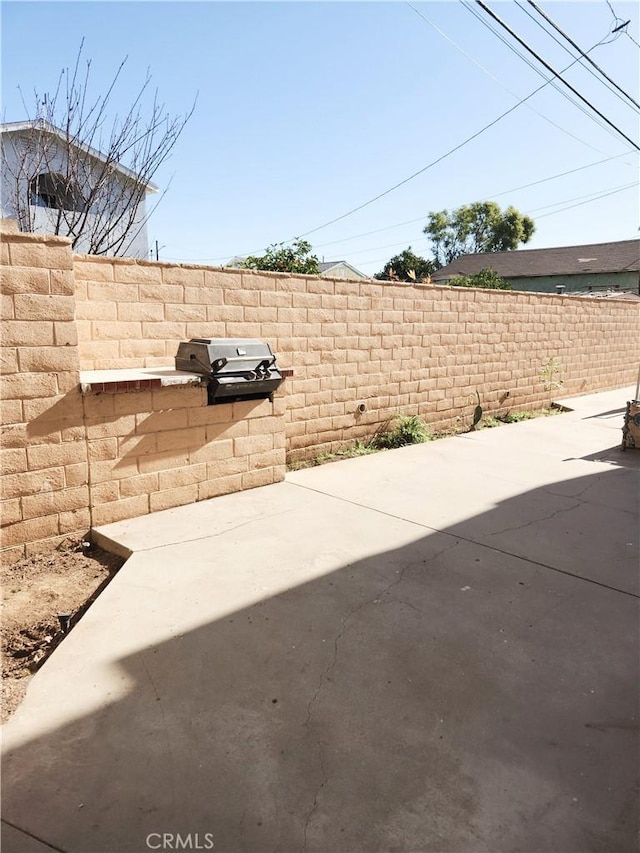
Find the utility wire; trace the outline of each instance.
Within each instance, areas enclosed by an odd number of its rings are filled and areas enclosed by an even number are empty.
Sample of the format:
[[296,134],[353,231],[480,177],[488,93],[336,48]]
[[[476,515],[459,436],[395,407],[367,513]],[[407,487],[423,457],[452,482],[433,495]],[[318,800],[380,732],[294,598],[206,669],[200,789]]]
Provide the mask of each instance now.
[[[502,88],[518,100],[519,96],[486,68],[482,65],[469,53],[454,41],[428,17],[409,2],[405,0],[406,4],[423,20],[428,24],[454,47]],[[605,153],[605,152],[558,124],[527,102],[527,108],[558,129],[575,140],[599,153]],[[531,67],[535,69],[532,62]],[[483,19],[479,19],[484,23]]]
[[[582,48],[555,23],[533,0],[526,0],[527,3],[542,17],[576,50],[580,53],[583,58],[603,77],[617,90],[618,94],[612,90],[610,86],[606,87],[621,100],[625,98],[635,106],[640,109],[640,104],[611,78],[606,73]],[[546,32],[572,56],[571,52],[551,33],[524,8],[518,0],[515,0],[516,4],[536,23]],[[583,65],[583,67],[602,83],[603,81],[587,66]]]
[[[536,217],[537,220],[549,216],[555,215],[559,213],[594,202],[607,197],[633,188],[637,188],[637,184],[634,184],[608,191],[597,196],[568,206]],[[379,257],[371,259],[365,259],[359,262],[361,265],[386,262],[390,259],[387,257]],[[403,242],[395,245],[404,245],[404,241]]]
[[481,0],[475,0],[476,4],[502,27],[520,44],[530,53],[549,71],[584,103],[623,138],[637,150],[640,151],[640,146],[623,132],[615,123],[610,120],[576,89],[562,77],[562,72],[558,72],[535,51],[497,15]]
[[[536,216],[536,220],[578,206],[571,202],[579,202],[584,204],[621,192],[638,187],[637,182],[634,182],[602,191],[593,192],[580,196],[567,199],[525,211],[526,215],[530,215],[537,214],[538,211],[546,211],[550,208],[565,205],[558,210],[553,211]],[[349,257],[357,255],[365,254],[374,250],[389,249],[407,245],[408,238],[391,244],[377,245],[362,249],[350,252]],[[316,250],[322,246],[317,246]]]
[[384,197],[417,177],[444,160],[476,138],[514,111],[545,87],[550,81],[545,79],[545,82],[504,112],[453,148],[401,181],[367,201],[353,208],[345,213],[299,235],[298,238],[306,237],[350,216]]
[[[584,195],[546,205],[526,212],[532,214],[572,202],[584,200],[588,201],[595,200],[602,197],[636,187],[638,187],[637,180],[630,183],[616,187],[607,190],[588,193]],[[543,218],[541,215],[535,218]],[[542,214],[545,216],[549,214]]]
[[[619,158],[627,155],[621,154],[575,168],[504,191],[497,193],[484,194],[483,197],[494,199],[499,197],[557,179]],[[367,236],[387,230],[425,220],[429,214],[423,214],[422,216],[392,225],[333,241],[322,243],[324,244],[316,244],[315,248],[320,248],[345,242],[362,237]]]
[[598,195],[592,198],[561,208],[558,210],[543,214],[535,218],[539,219],[569,210],[581,206],[585,205],[633,188],[638,189],[638,183],[634,183],[626,186],[620,187]]
[[[627,155],[623,153],[568,170],[522,185],[497,193],[484,194],[484,197],[493,199],[570,175],[618,159]],[[343,238],[315,245],[315,249],[322,248],[379,233],[395,228],[425,220],[429,214],[424,214],[413,219]],[[222,256],[189,259],[189,262],[199,262],[225,260],[230,257],[229,253]],[[235,253],[236,256],[255,254],[257,252],[246,252],[244,253]],[[179,261],[184,259],[174,257],[165,259]]]
[[[604,130],[617,139],[618,135],[609,127],[599,119],[582,104],[574,98],[552,78],[548,78],[542,70],[513,44],[488,20],[468,2],[460,0],[463,7],[488,29],[511,51],[537,74],[547,81],[557,92],[592,121]],[[588,52],[603,44],[608,43],[604,38],[592,47]],[[562,70],[562,74],[579,61],[576,57],[573,62]]]
[[[417,177],[444,160],[476,138],[507,116],[549,84],[551,80],[545,78],[545,82],[493,120],[459,144],[425,166],[381,193],[341,215],[298,235],[294,239],[299,239],[310,235],[350,216],[379,200]],[[556,72],[552,69],[553,79],[563,73],[579,60],[576,59],[560,72]],[[640,150],[640,146],[626,137],[635,149]],[[595,47],[603,42],[599,42]]]
[[629,34],[627,28],[630,22],[630,20],[625,21],[617,16],[609,0],[605,0],[605,1],[611,12],[614,18],[614,22],[617,26],[611,32],[623,31],[626,36],[638,47],[640,48],[640,44]]

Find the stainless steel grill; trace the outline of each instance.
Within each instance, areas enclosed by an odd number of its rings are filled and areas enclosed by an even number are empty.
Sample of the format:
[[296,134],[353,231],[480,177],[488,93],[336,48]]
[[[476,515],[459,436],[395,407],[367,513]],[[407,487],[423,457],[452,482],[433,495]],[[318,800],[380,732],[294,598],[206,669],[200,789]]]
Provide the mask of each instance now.
[[196,338],[189,341],[180,343],[175,361],[176,369],[200,374],[207,379],[208,397],[208,405],[242,400],[269,398],[284,380],[276,364],[276,358],[268,343],[255,339]]

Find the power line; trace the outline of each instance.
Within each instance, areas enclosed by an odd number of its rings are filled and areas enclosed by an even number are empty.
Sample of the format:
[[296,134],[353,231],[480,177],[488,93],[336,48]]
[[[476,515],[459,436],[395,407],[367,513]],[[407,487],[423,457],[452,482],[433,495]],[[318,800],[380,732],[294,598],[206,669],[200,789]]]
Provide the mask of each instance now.
[[[567,199],[525,211],[526,215],[531,215],[559,205],[569,205],[558,210],[536,216],[536,220],[581,205],[569,204],[573,202],[579,202],[585,204],[638,186],[637,182],[628,184],[601,191]],[[349,257],[369,252],[375,250],[398,247],[407,244],[407,239],[390,244],[378,245],[350,252]],[[317,245],[316,249],[322,247]],[[421,239],[420,235],[417,239]]]
[[297,237],[305,237],[310,235],[350,216],[382,198],[409,182],[444,160],[476,138],[514,111],[548,84],[548,79],[542,85],[538,87],[528,95],[459,144],[425,166],[381,193],[345,213],[299,235]]
[[[527,214],[533,214],[560,205],[564,205],[571,202],[585,200],[589,201],[619,192],[621,192],[638,186],[637,182],[633,182],[603,191],[594,192],[562,201],[550,204],[528,211]],[[551,214],[543,214],[536,217],[538,219]]]
[[[417,177],[444,160],[476,138],[503,119],[536,94],[553,80],[545,78],[545,82],[510,108],[459,144],[425,166],[391,187],[345,213],[307,231],[300,234],[286,242],[308,236],[348,217],[379,200]],[[554,78],[565,71],[579,60],[575,59],[572,63],[560,72],[556,72],[551,69]],[[628,139],[634,148],[640,150],[640,146]]]
[[[494,199],[515,192],[555,180],[618,159],[627,155],[623,153],[568,170],[500,192],[484,194],[484,197]],[[380,228],[321,244],[316,244],[314,250],[383,232],[395,228],[425,220],[429,213],[426,213],[416,218]],[[230,253],[221,256],[190,259],[186,262],[207,262],[225,260],[230,257]],[[239,256],[255,254],[255,252],[236,253],[233,256]],[[180,261],[184,259],[172,257],[166,260]],[[565,202],[557,202],[560,204]]]
[[[547,14],[544,10],[537,6],[534,0],[525,0],[529,5],[555,29],[573,48],[579,52],[584,59],[592,66],[619,92],[618,97],[623,100],[622,96],[640,109],[640,104],[611,78],[606,73],[592,58],[580,48],[578,44],[559,27]],[[531,16],[523,6],[516,0],[516,4],[540,26],[543,26]],[[602,83],[602,80],[590,69],[583,65],[583,67]],[[558,44],[562,44],[550,33],[549,33]],[[570,52],[565,46],[561,45],[569,54]],[[610,91],[614,91],[608,85],[607,87]]]
[[623,31],[626,36],[638,47],[640,48],[640,44],[629,34],[627,28],[630,22],[630,19],[625,22],[623,19],[618,17],[613,8],[609,0],[605,0],[605,1],[613,16],[616,27],[611,30],[614,32]]
[[[501,192],[484,194],[482,197],[494,199],[506,195],[563,177],[617,159],[618,159],[626,154],[622,154],[609,157],[604,159],[553,175]],[[321,244],[317,244],[315,248],[321,248],[381,232],[387,230],[425,220],[428,214],[423,214],[422,216],[403,222],[337,240],[328,242]]]
[[549,213],[543,214],[535,218],[539,219],[569,210],[607,197],[633,188],[637,189],[638,185],[637,182],[626,186],[614,189],[587,200],[579,202]]
[[[628,190],[637,188],[639,184],[635,183],[611,189],[588,198],[575,204],[568,205],[558,210],[549,212],[536,217],[537,220],[597,201],[602,199]],[[382,258],[366,259],[359,262],[362,264],[369,264],[385,262],[389,260],[389,257]],[[538,208],[525,212],[528,214],[535,213],[535,210],[543,210],[546,208]],[[402,241],[387,247],[404,245],[406,241]],[[377,249],[386,248],[376,246],[370,250]],[[566,202],[558,202],[555,204],[563,204]]]
[[640,151],[640,146],[623,132],[615,123],[610,120],[576,89],[562,77],[562,72],[558,72],[535,51],[497,15],[481,0],[475,0],[476,4],[502,27],[520,44],[530,53],[549,71],[562,83],[623,138],[637,150]]
[[[590,112],[578,101],[574,98],[552,78],[548,78],[542,70],[513,44],[469,3],[464,0],[459,0],[464,8],[470,13],[484,26],[488,29],[510,50],[536,73],[551,85],[558,93],[600,127],[617,139],[617,134],[603,122]],[[603,39],[589,49],[588,53],[597,47],[608,42]],[[574,61],[564,68],[561,73],[566,71],[580,60],[574,57]]]
[[[466,57],[513,97],[518,98],[520,97],[508,87],[504,85],[500,79],[494,75],[482,65],[469,53],[454,41],[429,18],[409,2],[405,0],[406,4],[422,19]],[[558,129],[575,140],[588,147],[600,153],[605,153],[580,137],[558,124],[527,102],[527,108]],[[533,62],[531,66],[533,69]]]

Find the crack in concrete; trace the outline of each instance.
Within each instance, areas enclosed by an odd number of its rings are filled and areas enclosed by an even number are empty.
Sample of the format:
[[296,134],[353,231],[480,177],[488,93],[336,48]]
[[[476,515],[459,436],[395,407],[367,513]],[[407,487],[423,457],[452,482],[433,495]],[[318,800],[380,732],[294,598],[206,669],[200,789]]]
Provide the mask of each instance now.
[[15,824],[5,818],[2,818],[1,822],[19,832],[47,847],[56,853],[67,853],[69,852],[46,841],[42,838]]
[[163,543],[146,548],[135,548],[132,552],[132,554],[142,553],[164,548],[179,546],[218,537],[234,531],[248,525],[261,521],[265,521],[283,515],[288,514],[289,510],[284,510],[281,512],[265,515],[257,516],[225,529],[214,533],[208,533],[204,535],[188,539],[167,543]]
[[307,835],[310,822],[318,806],[318,798],[320,791],[324,788],[328,781],[328,778],[325,771],[320,747],[318,744],[318,756],[323,778],[321,783],[317,787],[314,793],[314,798],[312,806],[307,816],[303,830],[303,845],[301,849],[301,853],[305,853],[307,846]]
[[565,512],[569,512],[589,502],[581,498],[584,494],[598,484],[602,474],[597,474],[594,481],[589,483],[574,495],[567,495],[551,490],[542,490],[553,496],[575,501],[573,506],[555,511],[549,515],[532,520],[523,524],[507,528],[487,535],[494,536],[511,531],[523,529],[537,523],[552,519],[556,516]]
[[239,839],[242,839],[244,831],[244,825],[246,814],[246,808],[243,808],[241,818],[239,822],[238,829],[238,835]]
[[[416,565],[415,561],[411,561],[400,570],[397,577],[376,594],[376,597],[362,602],[342,617],[340,629],[334,639],[334,650],[333,659],[321,674],[317,687],[307,706],[307,715],[304,725],[308,737],[311,737],[310,729],[312,710],[330,673],[337,666],[339,642],[346,632],[349,621],[360,611],[365,608],[382,602],[382,596],[389,594],[391,590],[402,582],[408,569]],[[320,742],[317,743],[318,759],[322,775],[322,780],[315,790],[313,804],[306,818],[303,830],[303,845],[300,853],[305,853],[307,846],[307,835],[310,822],[318,807],[318,795],[328,782],[324,764]],[[439,551],[427,560],[424,564],[429,564],[457,546],[461,540],[457,539]],[[399,601],[394,596],[387,601]]]
[[510,527],[487,534],[489,536],[495,536],[503,534],[507,532],[522,530],[535,524],[549,520],[550,520],[563,513],[570,512],[578,508],[578,507],[587,502],[579,500],[572,506],[567,508],[559,509],[548,515],[544,516]]
[[166,718],[162,700],[156,684],[146,663],[143,660],[142,665],[145,672],[152,687],[162,720],[163,731],[165,736],[171,771],[169,775],[171,794],[171,802],[176,803],[174,780],[175,775],[175,759],[172,747],[172,738]]

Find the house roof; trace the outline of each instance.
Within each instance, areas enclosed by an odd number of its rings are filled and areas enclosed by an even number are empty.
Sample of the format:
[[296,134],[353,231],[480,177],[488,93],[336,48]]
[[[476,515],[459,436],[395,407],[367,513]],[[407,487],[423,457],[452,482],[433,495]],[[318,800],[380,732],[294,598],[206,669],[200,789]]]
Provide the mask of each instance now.
[[504,278],[509,278],[598,273],[620,272],[630,270],[640,270],[640,239],[633,240],[529,250],[518,250],[494,253],[482,253],[462,255],[454,261],[433,274],[432,278],[434,282],[444,280],[456,275],[473,275],[484,269],[491,269]]
[[320,270],[321,274],[328,272],[339,265],[343,265],[347,267],[359,277],[364,278],[368,278],[368,276],[358,270],[346,261],[342,260],[336,260],[338,261],[324,262],[318,262],[318,266]]
[[[66,144],[67,138],[65,132],[52,124],[42,119],[17,122],[0,123],[0,134],[21,133],[25,131],[36,130],[48,133],[59,138],[62,142]],[[83,151],[90,156],[102,162],[106,162],[106,158],[104,154],[88,145],[81,143],[73,143],[76,148]],[[134,180],[138,180],[138,176],[136,172],[118,163],[115,168],[124,175]],[[146,182],[145,185],[147,192],[154,193],[159,191],[158,186],[151,182]]]

